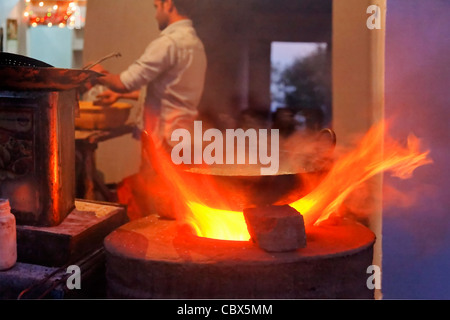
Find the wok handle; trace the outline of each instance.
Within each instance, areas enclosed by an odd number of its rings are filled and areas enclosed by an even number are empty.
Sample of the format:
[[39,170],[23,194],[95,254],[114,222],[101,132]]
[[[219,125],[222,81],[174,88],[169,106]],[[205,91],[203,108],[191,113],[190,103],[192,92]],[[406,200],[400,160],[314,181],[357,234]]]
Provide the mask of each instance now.
[[318,137],[318,140],[322,140],[330,142],[333,148],[333,150],[336,145],[337,140],[335,132],[331,129],[327,128],[320,130]]

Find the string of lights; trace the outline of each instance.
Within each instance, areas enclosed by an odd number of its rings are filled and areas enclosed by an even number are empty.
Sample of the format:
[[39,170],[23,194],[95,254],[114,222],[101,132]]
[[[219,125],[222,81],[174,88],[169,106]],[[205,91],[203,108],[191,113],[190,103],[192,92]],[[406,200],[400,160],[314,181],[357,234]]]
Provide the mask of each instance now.
[[71,28],[78,28],[83,22],[84,17],[81,14],[80,6],[85,6],[85,1],[74,0],[68,1],[60,1],[23,0],[26,4],[23,16],[29,26],[34,27],[41,25],[52,27],[56,26],[62,28],[66,27]]

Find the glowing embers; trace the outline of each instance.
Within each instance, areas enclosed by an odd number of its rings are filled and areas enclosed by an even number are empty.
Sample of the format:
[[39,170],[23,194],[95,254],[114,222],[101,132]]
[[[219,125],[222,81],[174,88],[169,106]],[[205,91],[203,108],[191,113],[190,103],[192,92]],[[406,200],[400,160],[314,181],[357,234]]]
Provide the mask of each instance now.
[[222,210],[218,209],[210,208],[204,205],[194,202],[188,202],[188,206],[191,212],[185,215],[184,220],[195,232],[196,236],[222,240],[246,241],[250,240],[250,235],[247,229],[246,221],[242,212]]

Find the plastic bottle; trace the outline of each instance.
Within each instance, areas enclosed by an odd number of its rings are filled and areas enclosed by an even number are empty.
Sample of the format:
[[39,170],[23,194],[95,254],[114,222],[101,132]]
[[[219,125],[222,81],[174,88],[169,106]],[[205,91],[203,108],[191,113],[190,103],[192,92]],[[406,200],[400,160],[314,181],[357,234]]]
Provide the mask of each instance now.
[[10,200],[0,199],[0,271],[5,270],[12,268],[15,264],[17,260],[17,252],[16,229],[16,221],[15,217],[11,212],[9,201]]

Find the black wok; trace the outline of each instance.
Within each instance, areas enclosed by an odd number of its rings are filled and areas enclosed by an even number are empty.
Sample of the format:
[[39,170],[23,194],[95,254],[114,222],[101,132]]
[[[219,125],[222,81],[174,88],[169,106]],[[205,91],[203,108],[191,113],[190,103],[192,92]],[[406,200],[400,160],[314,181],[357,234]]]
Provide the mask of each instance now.
[[223,208],[240,211],[247,207],[261,206],[275,204],[287,204],[299,199],[316,187],[321,180],[328,172],[332,163],[331,159],[336,142],[336,137],[333,131],[328,128],[309,136],[308,141],[315,146],[306,152],[295,153],[287,146],[280,150],[279,161],[279,170],[277,174],[269,175],[261,175],[259,165],[222,165],[184,168],[180,173],[185,181],[189,184],[190,189],[202,203],[210,207]]

